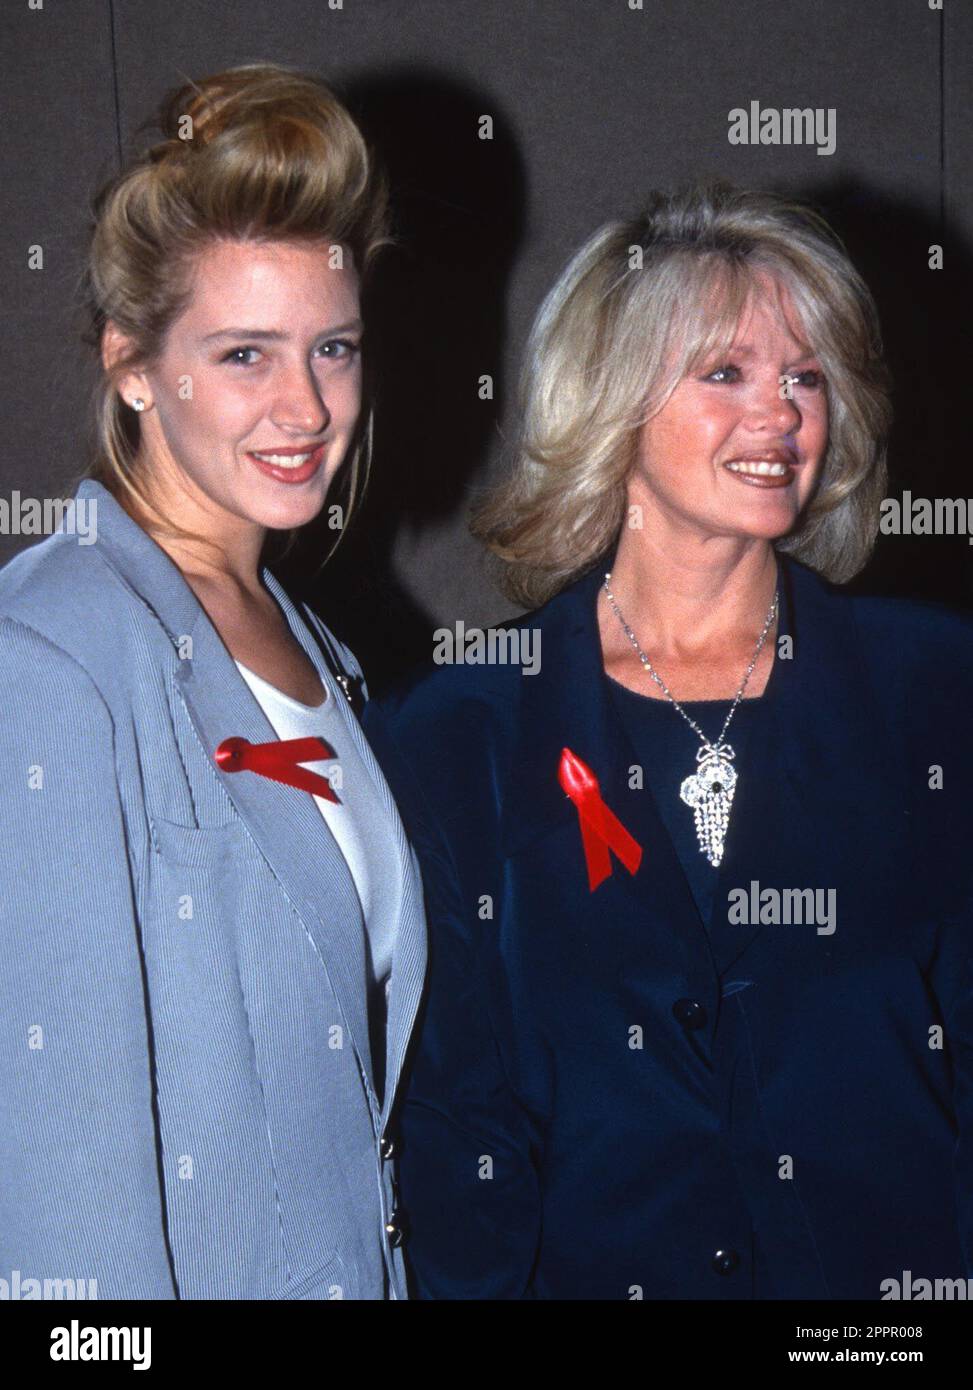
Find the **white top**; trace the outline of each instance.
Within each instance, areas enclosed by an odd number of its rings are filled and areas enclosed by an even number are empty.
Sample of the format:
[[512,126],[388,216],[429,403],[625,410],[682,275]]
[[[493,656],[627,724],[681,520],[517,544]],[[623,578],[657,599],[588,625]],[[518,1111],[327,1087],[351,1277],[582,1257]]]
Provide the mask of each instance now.
[[314,794],[314,800],[345,859],[358,892],[365,924],[373,985],[380,986],[387,1001],[395,936],[403,890],[400,861],[396,851],[395,832],[378,786],[349,736],[347,725],[335,703],[339,697],[325,685],[325,700],[317,707],[305,705],[283,692],[237,661],[236,665],[281,740],[313,736],[321,737],[335,750],[336,758],[301,764],[330,780],[340,805]]

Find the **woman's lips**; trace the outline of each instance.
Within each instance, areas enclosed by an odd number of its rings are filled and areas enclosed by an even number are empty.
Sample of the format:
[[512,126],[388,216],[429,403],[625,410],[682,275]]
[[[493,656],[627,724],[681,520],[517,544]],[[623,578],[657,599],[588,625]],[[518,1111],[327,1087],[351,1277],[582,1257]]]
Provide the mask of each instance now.
[[723,466],[733,477],[751,487],[766,488],[780,488],[790,486],[796,475],[796,462],[792,456],[781,451],[772,451],[765,455],[739,458],[726,461]]
[[312,450],[299,453],[290,450],[251,452],[247,454],[248,459],[265,475],[283,483],[297,484],[306,482],[315,474],[322,462],[325,446],[322,442]]

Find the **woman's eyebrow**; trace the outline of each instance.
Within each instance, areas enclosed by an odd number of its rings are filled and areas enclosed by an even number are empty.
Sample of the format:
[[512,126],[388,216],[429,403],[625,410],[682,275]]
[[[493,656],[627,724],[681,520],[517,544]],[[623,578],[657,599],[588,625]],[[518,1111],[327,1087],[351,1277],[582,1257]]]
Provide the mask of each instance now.
[[[733,344],[726,351],[727,355],[731,353],[740,357],[754,357],[756,350],[753,346],[743,344]],[[791,360],[796,361],[802,361],[808,358],[814,358],[818,356],[814,349],[803,343],[797,343],[798,350],[793,356]]]
[[[227,327],[205,335],[201,341],[205,342],[224,337],[242,337],[267,341],[287,341],[291,335],[282,330],[239,327]],[[322,330],[313,336],[322,336],[345,332],[361,331],[363,325],[359,318],[342,324],[331,326]]]

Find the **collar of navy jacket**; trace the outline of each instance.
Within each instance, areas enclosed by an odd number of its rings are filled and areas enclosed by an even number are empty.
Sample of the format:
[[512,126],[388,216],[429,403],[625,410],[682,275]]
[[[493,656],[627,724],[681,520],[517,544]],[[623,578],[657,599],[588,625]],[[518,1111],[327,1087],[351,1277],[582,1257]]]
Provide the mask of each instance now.
[[[521,680],[519,721],[499,830],[505,855],[515,854],[578,814],[555,776],[563,747],[567,746],[595,772],[604,800],[642,847],[643,861],[634,877],[613,857],[613,875],[643,904],[646,893],[684,938],[688,958],[711,957],[723,976],[763,931],[761,923],[729,924],[726,897],[731,888],[749,888],[740,878],[741,868],[768,867],[760,882],[806,887],[811,862],[836,866],[862,850],[867,831],[860,807],[842,793],[841,766],[853,767],[856,789],[864,776],[879,809],[889,769],[883,756],[882,711],[874,698],[851,604],[810,570],[778,554],[780,601],[777,654],[761,704],[758,732],[748,741],[731,722],[726,739],[735,749],[739,780],[735,795],[709,923],[703,923],[652,791],[652,769],[645,769],[643,788],[630,786],[630,769],[640,761],[613,707],[603,668],[595,605],[607,562],[549,602],[543,611],[540,671]],[[685,736],[687,776],[692,770],[698,739],[673,709],[673,737]],[[585,891],[579,833],[577,870],[578,892]],[[792,656],[779,655],[783,636],[792,638]]]
[[[108,564],[162,625],[175,645],[190,636],[192,657],[179,662],[175,677],[176,688],[201,744],[229,798],[307,930],[339,1000],[374,1105],[374,1076],[368,1041],[363,916],[328,912],[336,883],[346,881],[342,901],[358,901],[345,859],[310,794],[250,772],[227,774],[215,762],[214,751],[226,737],[239,736],[256,743],[276,741],[277,736],[201,604],[175,564],[97,480],[84,479],[75,497],[97,500],[97,542]],[[379,1122],[383,1130],[389,1117],[421,991],[425,967],[425,927],[418,870],[386,784],[360,726],[296,608],[268,568],[262,568],[262,580],[281,607],[292,632],[314,666],[347,726],[347,735],[379,783],[393,816],[404,873],[404,896],[393,952],[388,1009],[385,1094]],[[306,617],[317,626],[317,616],[305,605]]]

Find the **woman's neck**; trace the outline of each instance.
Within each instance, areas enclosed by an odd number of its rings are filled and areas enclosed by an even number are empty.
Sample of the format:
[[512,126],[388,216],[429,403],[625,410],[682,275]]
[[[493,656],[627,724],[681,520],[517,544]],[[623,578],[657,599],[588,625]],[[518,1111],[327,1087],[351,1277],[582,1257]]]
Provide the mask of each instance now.
[[677,659],[693,658],[714,650],[724,651],[755,642],[764,624],[777,584],[777,559],[770,541],[714,538],[661,551],[646,534],[626,531],[621,537],[612,571],[611,588],[623,614],[645,652]]
[[[213,518],[206,509],[187,500],[185,492],[156,485],[149,492],[149,498],[159,515],[148,513],[126,492],[120,490],[117,499],[126,512],[165,552],[190,583],[195,581],[230,594],[263,595],[261,556],[265,532],[262,528],[244,525],[216,527]],[[168,534],[170,526],[202,538],[198,540]]]

